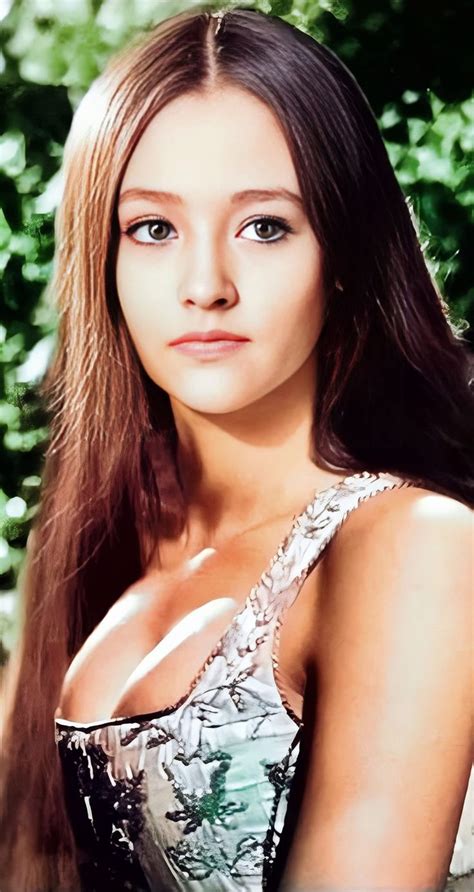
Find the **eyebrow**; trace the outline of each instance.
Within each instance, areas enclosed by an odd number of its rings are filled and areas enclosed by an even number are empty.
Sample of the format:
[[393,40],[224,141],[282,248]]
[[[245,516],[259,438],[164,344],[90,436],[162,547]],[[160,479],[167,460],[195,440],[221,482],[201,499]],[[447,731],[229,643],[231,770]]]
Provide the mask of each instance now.
[[[285,188],[277,188],[273,189],[248,189],[233,194],[230,198],[230,203],[234,205],[246,202],[251,200],[268,201],[277,198],[282,198],[288,200],[303,209],[303,201],[301,196]],[[168,202],[182,207],[185,203],[181,197],[175,193],[159,190],[154,190],[139,188],[131,188],[124,191],[119,198],[119,205],[123,203],[127,200],[140,199]]]

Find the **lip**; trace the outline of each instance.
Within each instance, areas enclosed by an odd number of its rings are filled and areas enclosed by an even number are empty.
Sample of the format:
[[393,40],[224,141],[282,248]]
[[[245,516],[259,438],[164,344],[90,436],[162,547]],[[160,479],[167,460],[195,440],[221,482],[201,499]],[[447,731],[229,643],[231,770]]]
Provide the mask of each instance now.
[[247,341],[250,339],[231,332],[215,329],[216,330],[204,331],[194,331],[188,332],[181,336],[169,342],[169,346],[174,346],[179,344],[193,342],[191,343],[200,342],[229,341],[233,342],[238,341]]
[[198,359],[217,359],[226,355],[237,352],[245,347],[249,339],[223,339],[204,341],[206,340],[198,340],[186,341],[174,344],[173,347],[179,352]]

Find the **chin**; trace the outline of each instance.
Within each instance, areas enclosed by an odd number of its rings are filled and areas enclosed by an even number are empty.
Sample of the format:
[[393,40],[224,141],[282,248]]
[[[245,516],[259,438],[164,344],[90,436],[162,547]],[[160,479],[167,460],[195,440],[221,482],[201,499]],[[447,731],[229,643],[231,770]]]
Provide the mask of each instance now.
[[250,405],[258,399],[259,395],[252,394],[239,398],[227,390],[226,392],[218,395],[204,394],[203,393],[191,395],[181,394],[170,394],[171,397],[191,410],[205,414],[223,415],[238,411]]

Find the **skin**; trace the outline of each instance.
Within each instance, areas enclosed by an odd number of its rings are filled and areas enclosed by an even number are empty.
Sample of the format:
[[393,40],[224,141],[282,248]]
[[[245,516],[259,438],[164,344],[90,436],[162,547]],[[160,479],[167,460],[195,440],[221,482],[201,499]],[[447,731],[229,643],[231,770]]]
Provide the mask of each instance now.
[[316,722],[311,737],[302,802],[281,892],[443,892],[470,774],[473,753],[472,594],[472,511],[459,501],[418,488],[407,488],[378,496],[357,509],[338,532],[324,561],[314,627],[319,631],[309,660],[318,678]]
[[[230,196],[243,190],[284,188],[302,197],[286,140],[272,112],[250,93],[229,87],[203,95],[185,95],[171,102],[154,117],[136,146],[121,183],[118,214],[121,233],[116,271],[119,302],[140,358],[151,379],[169,394],[180,441],[179,462],[189,506],[188,526],[183,539],[189,546],[214,546],[234,532],[275,515],[275,509],[291,514],[315,488],[328,486],[345,475],[316,467],[309,457],[310,432],[316,385],[316,352],[327,296],[322,292],[322,251],[301,205],[286,198],[252,199],[233,204]],[[167,342],[187,332],[214,328],[235,332],[251,339],[241,350],[212,361],[181,354]],[[130,189],[173,191],[182,197],[183,205],[130,195]],[[280,226],[256,221],[268,213],[285,219],[294,230],[286,235]],[[166,225],[149,225],[154,214],[166,217]],[[148,216],[149,221],[132,234],[128,227]],[[275,508],[275,492],[279,492],[279,505]]]
[[[184,205],[138,199],[121,203],[117,285],[122,310],[140,358],[150,377],[169,394],[180,440],[179,459],[189,505],[188,525],[177,552],[208,566],[208,577],[188,574],[189,586],[178,591],[188,607],[212,606],[212,595],[234,580],[236,596],[247,587],[238,574],[250,564],[250,553],[226,559],[219,549],[233,533],[296,512],[317,487],[325,488],[346,475],[321,469],[309,459],[310,428],[316,387],[315,362],[326,300],[321,283],[321,251],[302,208],[281,199],[230,206],[230,195],[243,189],[284,187],[300,194],[290,155],[277,121],[263,104],[239,90],[227,90],[180,98],[158,113],[138,142],[121,184],[120,195],[133,188],[164,189],[181,194]],[[315,724],[306,726],[307,748],[303,795],[288,856],[283,877],[283,892],[437,892],[444,887],[471,767],[472,667],[472,512],[459,501],[415,486],[378,494],[351,513],[308,578],[282,628],[281,653],[290,651],[283,640],[293,618],[294,664],[302,662],[301,628],[309,632],[305,659],[318,683],[304,698],[316,697]],[[119,600],[73,662],[63,698],[66,716],[80,721],[114,708],[121,683],[126,691],[114,714],[152,710],[158,691],[164,690],[169,703],[185,686],[177,675],[177,655],[191,678],[219,635],[211,626],[208,640],[190,641],[190,654],[176,649],[167,680],[157,652],[175,618],[176,588],[170,589],[162,619],[152,621],[159,592],[146,582]],[[167,344],[188,330],[223,328],[251,338],[241,351],[210,362],[182,355]],[[268,213],[286,218],[296,231],[272,246],[261,244],[265,231],[248,224]],[[137,243],[127,231],[137,219],[164,215],[172,228],[156,229],[167,244],[155,243],[145,226],[134,236],[150,243]]]

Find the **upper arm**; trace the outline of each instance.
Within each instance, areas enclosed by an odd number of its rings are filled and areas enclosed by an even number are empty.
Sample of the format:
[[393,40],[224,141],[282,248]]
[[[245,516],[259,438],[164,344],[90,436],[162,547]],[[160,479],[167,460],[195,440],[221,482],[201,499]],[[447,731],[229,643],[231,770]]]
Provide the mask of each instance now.
[[303,799],[284,877],[283,889],[321,889],[340,892],[361,888],[364,892],[437,890],[447,874],[469,776],[472,755],[470,729],[472,710],[472,625],[471,602],[472,568],[472,512],[459,501],[422,490],[408,488],[378,495],[351,514],[333,542],[324,567],[324,588],[317,612],[318,632],[312,656],[318,688],[314,727],[309,728],[309,758]]

